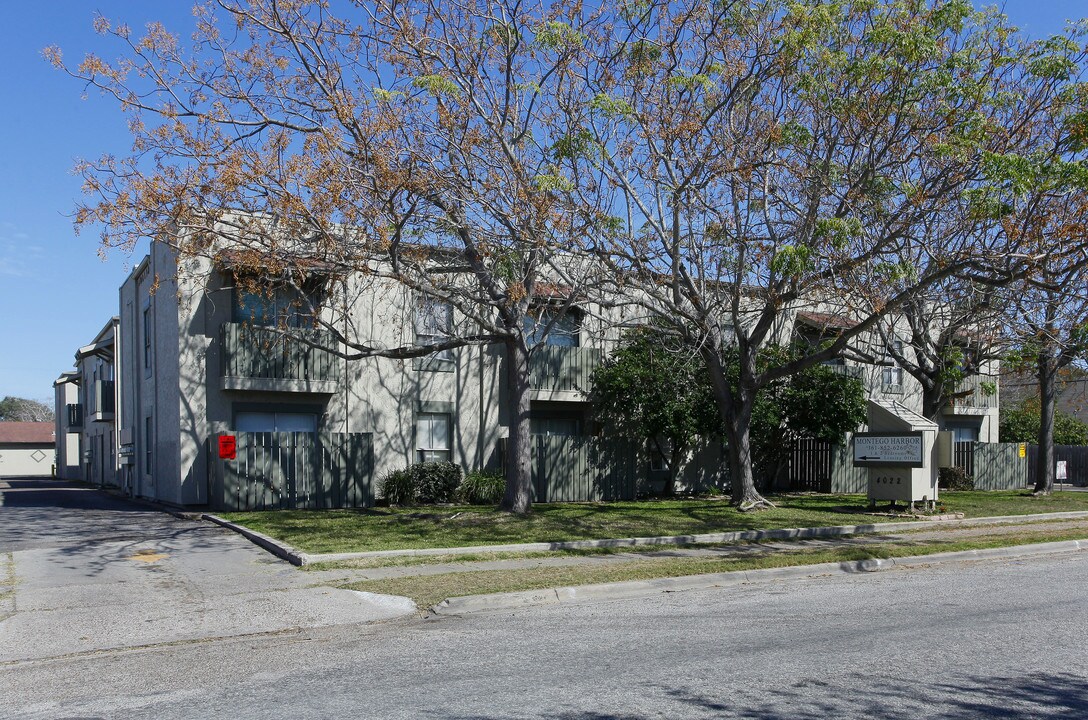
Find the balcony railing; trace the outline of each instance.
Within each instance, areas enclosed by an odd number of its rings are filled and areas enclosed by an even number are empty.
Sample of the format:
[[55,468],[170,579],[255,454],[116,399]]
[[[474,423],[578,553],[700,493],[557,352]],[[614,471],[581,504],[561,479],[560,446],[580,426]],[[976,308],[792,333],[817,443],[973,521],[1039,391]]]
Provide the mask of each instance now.
[[90,409],[91,417],[93,421],[100,421],[111,420],[114,418],[115,406],[114,381],[104,380],[95,380],[92,390],[93,396],[92,395],[93,405]]
[[552,346],[545,345],[534,349],[530,362],[530,387],[534,390],[589,393],[590,385],[590,378],[594,369],[601,363],[602,351],[595,348]]
[[946,410],[960,413],[982,411],[997,407],[998,402],[997,383],[997,376],[979,374],[967,377],[957,383],[951,392],[954,396],[949,401]]
[[857,379],[865,382],[867,379],[864,367],[858,366],[852,366],[837,364],[832,364],[828,363],[821,366],[839,374]]
[[[327,331],[312,329],[289,329],[291,334],[309,339],[313,345],[288,336],[276,329],[240,323],[224,323],[221,329],[222,353],[222,373],[225,389],[309,390],[329,393],[328,383],[338,383],[341,376],[341,366],[336,355],[328,350],[334,343],[333,335]],[[263,381],[268,383],[248,383],[244,381]]]
[[67,423],[67,427],[73,430],[82,428],[84,424],[83,404],[66,404]]

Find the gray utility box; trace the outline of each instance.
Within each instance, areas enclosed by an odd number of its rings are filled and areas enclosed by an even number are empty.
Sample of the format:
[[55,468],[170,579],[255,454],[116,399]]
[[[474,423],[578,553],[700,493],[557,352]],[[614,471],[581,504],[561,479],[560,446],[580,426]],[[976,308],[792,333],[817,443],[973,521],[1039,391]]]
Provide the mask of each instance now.
[[909,503],[923,502],[934,503],[938,496],[937,473],[937,424],[896,402],[884,400],[868,400],[868,432],[856,433],[853,438],[853,459],[855,467],[868,467],[868,497],[872,505],[879,500]]

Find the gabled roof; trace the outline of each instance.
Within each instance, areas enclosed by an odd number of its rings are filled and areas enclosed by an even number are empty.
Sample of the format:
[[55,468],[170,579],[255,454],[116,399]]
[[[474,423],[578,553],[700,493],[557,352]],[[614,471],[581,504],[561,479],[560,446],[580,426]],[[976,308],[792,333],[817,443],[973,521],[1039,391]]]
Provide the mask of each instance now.
[[854,327],[857,322],[845,316],[829,313],[824,313],[808,311],[799,311],[796,316],[798,322],[817,329],[822,330],[832,329],[835,330],[846,330]]
[[16,444],[39,445],[43,444],[50,445],[54,444],[54,424],[50,422],[0,422],[0,443]]

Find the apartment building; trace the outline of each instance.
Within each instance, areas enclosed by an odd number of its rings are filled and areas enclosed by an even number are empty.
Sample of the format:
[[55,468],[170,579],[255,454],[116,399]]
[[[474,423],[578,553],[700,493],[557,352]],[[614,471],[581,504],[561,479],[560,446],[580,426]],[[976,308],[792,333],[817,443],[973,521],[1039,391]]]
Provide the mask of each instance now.
[[[346,304],[338,314],[325,316],[346,338],[363,338],[371,345],[387,347],[434,344],[462,321],[450,306],[418,295],[398,283],[370,278],[335,278],[333,284],[353,289],[339,298],[298,297],[298,282],[291,289],[266,278],[258,285],[243,281],[251,269],[227,249],[204,257],[180,257],[168,245],[156,243],[119,289],[119,312],[88,345],[78,349],[76,368],[56,381],[58,460],[65,476],[117,487],[130,494],[180,506],[223,508],[370,505],[374,478],[417,461],[451,460],[467,470],[501,467],[502,439],[509,434],[501,346],[467,346],[409,360],[370,357],[350,360],[329,349],[338,347],[329,331],[313,329],[312,307],[336,301]],[[595,433],[587,400],[591,372],[621,335],[622,322],[602,320],[602,313],[573,311],[561,319],[534,352],[531,367],[531,433],[551,438],[582,438]],[[862,380],[870,397],[894,400],[910,412],[921,410],[921,392],[916,382],[893,364],[863,364],[836,360],[842,372]],[[963,439],[996,440],[996,397],[980,391],[948,407],[939,419],[946,428],[963,428]],[[834,332],[833,312],[799,311],[778,337]],[[642,455],[614,473],[632,475],[642,492],[664,475]],[[688,485],[721,485],[724,478],[709,453],[706,462],[694,462],[687,478]],[[328,281],[331,270],[316,262],[304,265],[315,287]],[[542,323],[551,319],[546,301],[540,309]]]
[[119,390],[115,382],[116,362],[116,344],[120,318],[115,316],[110,319],[88,345],[79,348],[75,354],[75,369],[62,373],[54,383],[55,397],[55,434],[57,445],[57,475],[62,478],[89,482],[99,486],[122,487],[119,458],[119,438],[115,412]]

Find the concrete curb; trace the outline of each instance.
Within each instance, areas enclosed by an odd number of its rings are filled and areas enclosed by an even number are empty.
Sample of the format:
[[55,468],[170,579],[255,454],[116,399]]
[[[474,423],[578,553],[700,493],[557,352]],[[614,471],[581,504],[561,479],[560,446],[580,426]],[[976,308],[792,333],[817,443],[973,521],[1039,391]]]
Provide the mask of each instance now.
[[437,548],[391,550],[341,553],[307,554],[305,562],[312,563],[383,557],[404,556],[461,555],[494,552],[533,552],[582,549],[723,543],[749,541],[820,538],[867,534],[880,534],[911,530],[920,530],[938,527],[1015,523],[1031,521],[1088,518],[1088,511],[1066,512],[953,520],[935,520],[803,528],[741,531],[724,533],[573,541]]
[[721,588],[767,581],[800,579],[822,576],[884,571],[898,567],[915,567],[947,562],[993,559],[1009,559],[1083,550],[1088,550],[1088,539],[953,552],[888,559],[873,559],[850,562],[818,564],[627,582],[555,588],[539,590],[448,598],[430,609],[438,615],[455,615],[547,605],[635,598],[668,592]]
[[313,562],[307,554],[287,544],[238,524],[231,522],[212,514],[203,513],[200,518],[240,534],[255,544],[276,556],[296,566],[302,566]]

